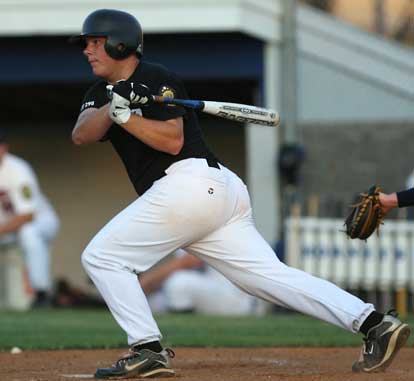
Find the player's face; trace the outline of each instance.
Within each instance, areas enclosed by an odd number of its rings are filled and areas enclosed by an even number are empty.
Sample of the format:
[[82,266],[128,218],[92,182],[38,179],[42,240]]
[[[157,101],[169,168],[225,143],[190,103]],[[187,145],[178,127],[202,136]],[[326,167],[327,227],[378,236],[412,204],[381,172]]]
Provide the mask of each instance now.
[[114,67],[116,65],[116,61],[107,54],[104,47],[106,39],[105,37],[86,37],[85,42],[86,45],[83,52],[92,68],[94,75],[104,78],[108,78],[110,77]]

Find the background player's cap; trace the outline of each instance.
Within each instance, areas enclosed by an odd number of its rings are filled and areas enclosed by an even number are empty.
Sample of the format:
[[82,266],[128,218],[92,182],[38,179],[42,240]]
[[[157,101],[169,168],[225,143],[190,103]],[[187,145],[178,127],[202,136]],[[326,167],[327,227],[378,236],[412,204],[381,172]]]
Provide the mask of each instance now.
[[0,128],[0,144],[2,143],[6,143],[7,141],[7,133],[5,129],[4,128]]

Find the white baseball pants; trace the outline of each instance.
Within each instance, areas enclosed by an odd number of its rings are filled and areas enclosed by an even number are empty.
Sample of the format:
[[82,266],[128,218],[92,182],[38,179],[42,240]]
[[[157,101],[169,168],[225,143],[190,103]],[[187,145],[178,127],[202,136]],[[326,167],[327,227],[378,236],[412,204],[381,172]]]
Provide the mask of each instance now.
[[247,188],[235,174],[221,165],[221,169],[209,167],[205,159],[188,159],[173,164],[166,171],[167,175],[155,182],[148,191],[111,220],[92,240],[83,252],[82,263],[103,297],[117,322],[127,334],[129,344],[141,344],[162,338],[136,275],[148,269],[160,260],[177,249],[182,248],[204,260],[244,291],[268,301],[326,321],[356,333],[365,319],[374,309],[371,304],[367,304],[331,283],[285,265],[279,261],[274,252],[255,228]]
[[51,242],[55,237],[59,229],[59,220],[53,209],[48,210],[44,209],[41,213],[38,213],[32,222],[24,224],[18,233],[18,239],[24,255],[27,269],[31,286],[35,290],[50,291],[52,287],[52,283],[50,265],[50,250]]

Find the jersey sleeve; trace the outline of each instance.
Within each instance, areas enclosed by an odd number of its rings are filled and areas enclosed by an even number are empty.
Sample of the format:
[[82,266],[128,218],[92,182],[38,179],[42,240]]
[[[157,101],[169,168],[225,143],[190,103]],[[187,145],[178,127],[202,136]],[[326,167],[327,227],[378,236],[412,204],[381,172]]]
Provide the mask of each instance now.
[[80,113],[87,109],[92,108],[99,108],[103,106],[109,102],[106,91],[106,82],[102,81],[99,81],[92,86],[86,93],[83,99],[82,104],[80,109]]
[[24,167],[22,166],[16,171],[10,192],[10,197],[13,208],[16,215],[20,215],[34,213],[36,212],[36,194],[38,191],[38,183],[33,171],[30,167]]
[[[83,99],[82,104],[80,109],[80,113],[87,109],[94,108],[99,108],[103,106],[109,102],[109,99],[107,95],[106,87],[107,83],[104,81],[99,81],[93,85],[86,93]],[[109,139],[110,131],[112,127],[106,133],[99,141],[104,142]]]
[[[167,96],[171,98],[184,99],[188,98],[183,83],[175,74],[170,72],[161,74],[159,81],[158,80],[153,90],[154,94],[162,96]],[[184,107],[173,105],[159,104],[155,104],[147,108],[143,107],[142,110],[143,116],[152,119],[163,120],[163,121],[179,117],[183,117],[186,115],[186,111]]]
[[398,205],[401,209],[401,207],[414,206],[414,188],[412,188],[410,189],[405,190],[398,192],[397,193]]

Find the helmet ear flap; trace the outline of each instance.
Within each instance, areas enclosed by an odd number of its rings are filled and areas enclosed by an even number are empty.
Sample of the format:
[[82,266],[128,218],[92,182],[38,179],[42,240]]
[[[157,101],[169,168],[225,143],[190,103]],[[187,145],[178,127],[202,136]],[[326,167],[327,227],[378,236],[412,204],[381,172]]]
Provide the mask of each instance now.
[[124,43],[123,42],[115,41],[112,39],[108,38],[105,44],[105,50],[107,54],[111,57],[115,59],[123,59],[127,57],[133,53],[133,50]]

